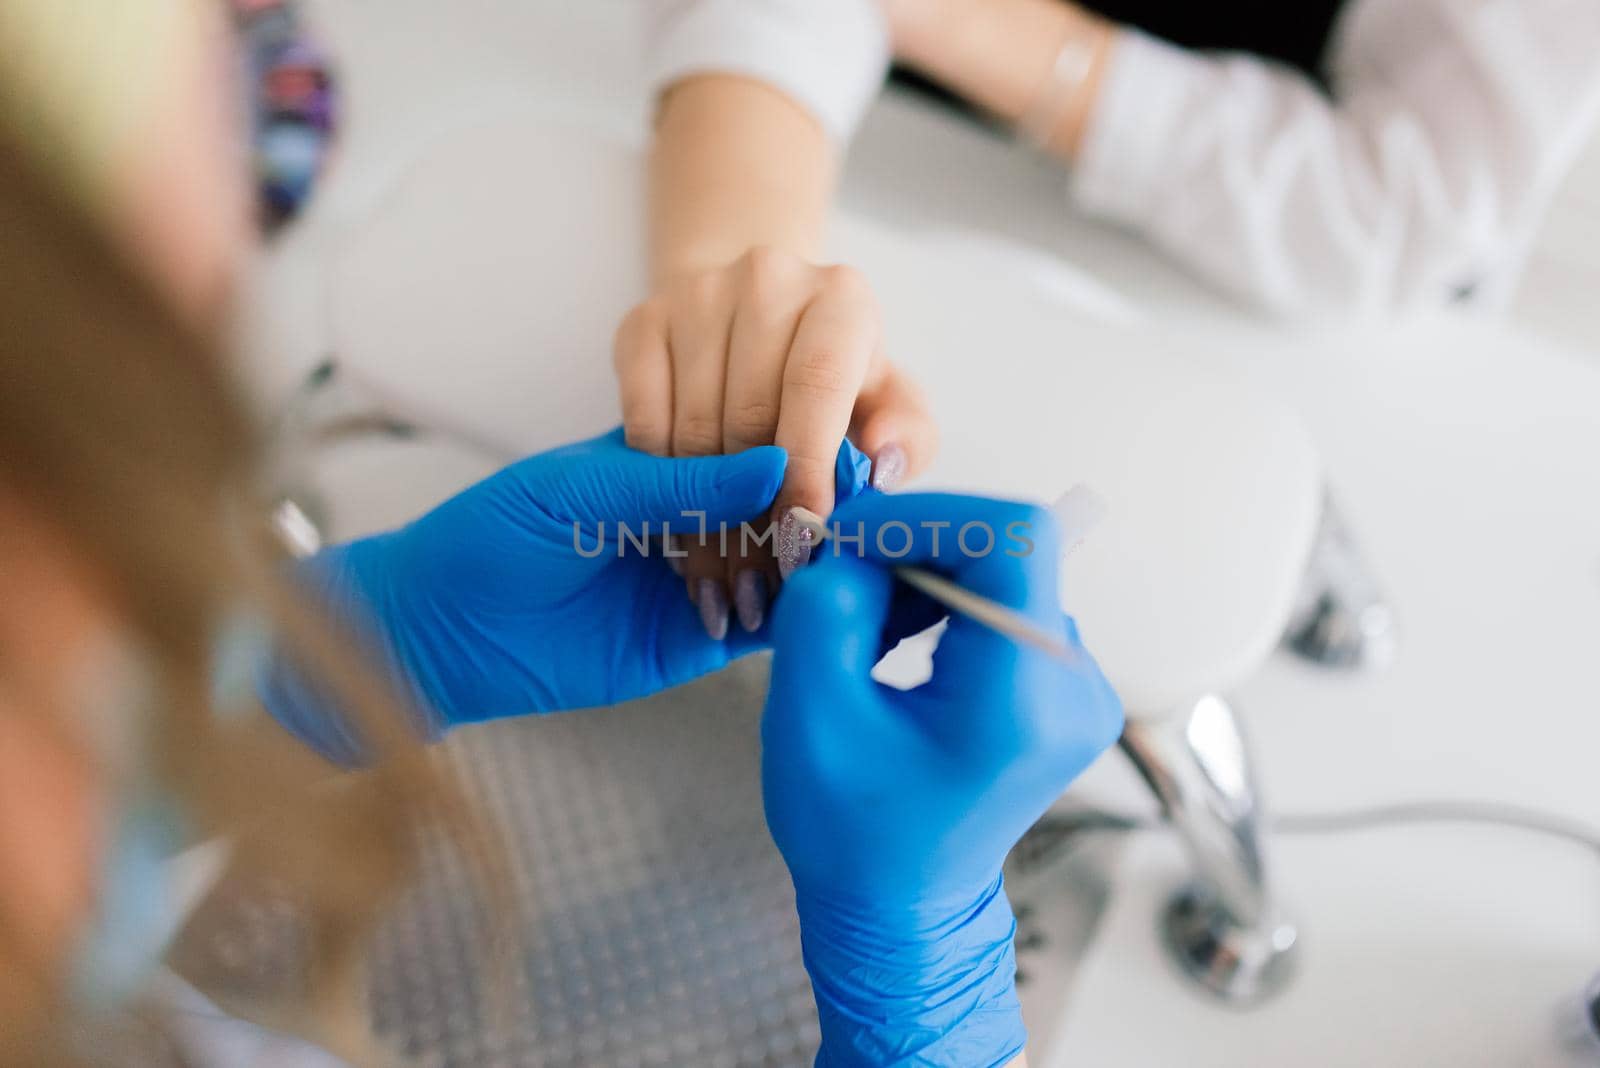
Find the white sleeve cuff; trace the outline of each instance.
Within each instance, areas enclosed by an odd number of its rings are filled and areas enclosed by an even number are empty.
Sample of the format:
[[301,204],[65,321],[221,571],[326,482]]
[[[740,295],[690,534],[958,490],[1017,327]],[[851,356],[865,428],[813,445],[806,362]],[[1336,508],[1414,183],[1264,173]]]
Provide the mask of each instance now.
[[1130,28],[1124,28],[1115,41],[1073,170],[1072,189],[1076,202],[1088,212],[1120,221],[1138,222],[1161,192],[1174,147],[1181,142],[1185,117],[1192,117],[1195,96],[1214,75],[1213,62],[1202,55],[1172,45]]
[[673,83],[694,74],[725,73],[746,76],[772,85],[813,114],[835,141],[848,141],[884,81],[890,58],[888,28],[875,0],[681,0],[658,7],[646,72],[650,87],[657,94]]

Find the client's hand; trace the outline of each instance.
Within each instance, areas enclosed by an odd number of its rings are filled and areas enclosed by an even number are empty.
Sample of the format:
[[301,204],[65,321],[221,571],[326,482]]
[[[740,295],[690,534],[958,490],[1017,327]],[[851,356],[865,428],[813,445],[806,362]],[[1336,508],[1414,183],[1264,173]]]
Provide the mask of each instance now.
[[[794,879],[806,962],[813,984],[824,1035],[818,1065],[921,1064],[1001,1065],[1020,1054],[1026,1039],[1014,986],[1013,917],[1001,883],[1001,860],[1024,832],[1121,731],[1122,707],[1057,604],[1058,537],[1049,512],[1021,505],[945,495],[868,495],[841,506],[830,521],[851,539],[790,582],[775,611],[772,683],[763,725],[763,781],[767,821]],[[959,615],[952,618],[936,653],[932,681],[907,693],[888,688],[869,676],[891,624],[891,605],[904,597],[888,567],[913,563],[941,572],[1063,638],[1080,658],[1066,666]],[[988,542],[989,552],[977,558],[963,549]]]
[[[402,529],[332,548],[306,562],[304,576],[335,614],[363,630],[440,728],[476,720],[610,704],[693,680],[767,644],[764,633],[710,638],[662,553],[661,538],[667,528],[693,539],[701,532],[701,513],[713,540],[724,523],[735,541],[744,520],[761,524],[785,474],[785,453],[774,446],[691,460],[661,459],[627,448],[619,431],[525,459],[473,486]],[[327,709],[294,671],[276,663],[263,687],[266,705],[285,725],[324,752],[330,751]],[[655,543],[641,547],[646,529]]]
[[[846,267],[818,266],[777,250],[756,248],[729,265],[678,279],[629,313],[618,331],[614,351],[628,444],[658,456],[689,457],[723,454],[775,443],[788,451],[789,467],[771,517],[778,522],[792,504],[826,515],[834,507],[833,476],[835,453],[846,434],[873,460],[873,485],[882,489],[925,466],[936,448],[936,429],[922,396],[910,380],[884,357],[877,301],[860,274]],[[718,635],[728,624],[730,599],[745,630],[757,630],[779,581],[809,552],[793,526],[779,530],[776,550],[750,553],[691,547],[685,564],[688,595],[700,606],[709,631]]]

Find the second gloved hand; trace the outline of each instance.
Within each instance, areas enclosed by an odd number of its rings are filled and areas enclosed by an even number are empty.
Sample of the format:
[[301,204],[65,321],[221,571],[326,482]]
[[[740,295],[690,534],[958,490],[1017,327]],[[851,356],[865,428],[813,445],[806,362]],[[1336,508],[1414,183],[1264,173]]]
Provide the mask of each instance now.
[[[1049,512],[1024,505],[943,495],[866,496],[841,505],[829,522],[848,537],[824,545],[821,562],[792,578],[775,614],[773,678],[763,725],[763,786],[768,824],[793,876],[806,964],[813,982],[823,1033],[818,1065],[1002,1065],[1021,1054],[1026,1039],[1014,986],[1013,917],[1000,880],[1004,855],[1075,777],[1119,737],[1122,707],[1058,605],[1059,540]],[[870,678],[902,594],[888,567],[908,563],[939,571],[1063,638],[1081,656],[1069,666],[956,615],[937,648],[931,681],[905,693]]]
[[[700,533],[699,512],[712,530],[764,515],[784,479],[785,450],[766,446],[731,455],[682,460],[653,457],[626,447],[620,431],[527,458],[478,483],[401,529],[331,548],[305,563],[302,576],[334,614],[365,632],[394,675],[435,719],[433,731],[476,720],[617,703],[687,682],[766,645],[766,635],[736,631],[720,642],[708,636],[679,579],[660,556],[663,524],[683,535]],[[264,703],[286,727],[326,754],[347,762],[359,758],[324,699],[286,664],[273,663],[262,686]],[[646,555],[630,542],[620,548],[620,523],[637,537],[646,527],[657,542]]]

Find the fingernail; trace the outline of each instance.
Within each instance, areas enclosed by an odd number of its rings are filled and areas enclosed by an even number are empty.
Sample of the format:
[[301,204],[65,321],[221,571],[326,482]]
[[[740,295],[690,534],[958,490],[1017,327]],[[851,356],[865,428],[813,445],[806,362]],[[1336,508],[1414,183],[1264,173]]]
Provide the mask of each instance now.
[[758,631],[764,620],[767,599],[766,578],[759,570],[747,569],[736,575],[734,593],[734,606],[741,625],[746,632],[751,633]]
[[796,510],[791,508],[781,518],[778,529],[776,554],[781,576],[786,580],[799,568],[809,562],[816,537],[816,533],[802,523]]
[[880,450],[874,462],[871,477],[871,484],[874,489],[886,492],[896,487],[905,477],[908,465],[907,457],[902,448],[896,443],[889,443]]
[[721,582],[708,578],[699,579],[697,601],[701,620],[709,636],[714,640],[720,641],[727,636],[729,621],[729,606]]

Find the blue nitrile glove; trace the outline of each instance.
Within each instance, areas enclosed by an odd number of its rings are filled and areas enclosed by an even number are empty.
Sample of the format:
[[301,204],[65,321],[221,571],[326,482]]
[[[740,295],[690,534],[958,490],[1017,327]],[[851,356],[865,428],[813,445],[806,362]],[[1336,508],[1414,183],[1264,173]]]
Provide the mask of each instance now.
[[[1118,738],[1122,707],[1058,605],[1059,535],[1047,510],[1018,504],[955,496],[866,494],[837,508],[828,524],[861,542],[835,540],[817,551],[818,563],[791,579],[775,609],[773,674],[763,725],[762,771],[767,822],[793,876],[807,968],[812,979],[823,1034],[817,1065],[1005,1065],[1023,1051],[1026,1038],[1014,985],[1013,916],[1002,887],[1001,864],[1008,851],[1075,777]],[[961,616],[952,617],[936,653],[931,681],[906,693],[884,686],[869,677],[890,622],[894,564],[921,564],[1019,612],[1082,654],[1069,667]],[[986,529],[994,533],[993,549],[980,557]]]
[[[302,564],[302,576],[337,617],[359,628],[386,659],[388,668],[433,720],[425,725],[431,735],[458,724],[522,714],[613,704],[685,683],[768,645],[767,634],[733,631],[721,642],[708,637],[680,579],[662,557],[662,534],[668,528],[686,542],[701,534],[701,512],[714,540],[719,524],[730,524],[730,537],[738,537],[738,524],[766,513],[782,481],[786,459],[782,448],[761,447],[734,455],[687,459],[662,459],[629,449],[619,429],[600,437],[529,457],[474,485],[403,528],[328,549]],[[282,657],[273,659],[259,688],[269,710],[305,743],[344,763],[360,757],[328,700]],[[865,480],[848,442],[840,454],[841,498],[857,493]],[[641,541],[648,523],[649,555],[621,537],[619,522]]]

